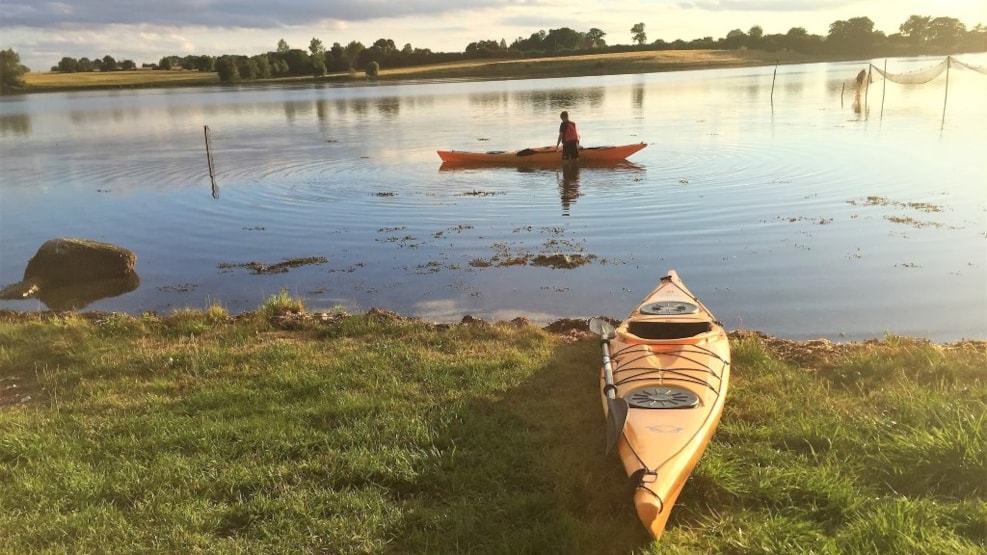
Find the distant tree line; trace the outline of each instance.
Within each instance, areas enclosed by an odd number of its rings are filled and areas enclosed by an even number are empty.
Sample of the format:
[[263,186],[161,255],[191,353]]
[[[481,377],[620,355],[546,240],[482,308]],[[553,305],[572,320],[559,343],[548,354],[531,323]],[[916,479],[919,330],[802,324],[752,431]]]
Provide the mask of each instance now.
[[435,54],[429,50],[415,49],[409,43],[399,50],[392,39],[379,39],[369,48],[355,40],[344,46],[337,42],[327,49],[320,39],[312,38],[307,50],[290,47],[283,39],[279,41],[276,50],[254,56],[234,55],[225,55],[215,59],[215,69],[221,81],[228,82],[275,77],[308,76],[320,77],[327,74],[360,70],[375,74],[378,67],[402,67],[432,63],[437,59],[458,59],[460,54]]
[[118,62],[115,58],[110,55],[106,55],[102,58],[95,57],[91,59],[86,57],[78,59],[67,57],[63,57],[56,66],[52,66],[51,71],[65,73],[86,72],[101,71],[99,72],[120,71],[132,71],[138,69],[134,61],[127,59]]
[[[758,24],[747,30],[735,29],[718,39],[707,37],[686,41],[679,39],[669,42],[659,39],[648,43],[645,22],[637,23],[630,28],[631,44],[607,45],[605,32],[595,27],[583,32],[566,27],[536,32],[526,38],[520,36],[508,45],[504,39],[480,40],[467,44],[463,52],[435,52],[405,44],[400,50],[392,39],[381,38],[368,47],[355,40],[344,46],[337,42],[327,49],[320,39],[312,38],[307,50],[290,47],[282,38],[275,50],[251,56],[230,54],[217,57],[204,55],[165,56],[156,63],[142,66],[160,70],[190,70],[217,73],[222,82],[296,76],[323,76],[329,73],[363,71],[373,76],[382,68],[396,68],[463,60],[488,58],[509,59],[635,51],[704,49],[753,49],[771,52],[792,51],[805,54],[864,58],[869,57],[987,51],[987,30],[982,23],[969,30],[956,18],[912,15],[898,27],[900,32],[890,35],[875,30],[873,21],[865,16],[831,22],[827,36],[809,34],[803,27],[793,27],[785,34],[766,34]],[[51,71],[70,72],[135,70],[138,66],[131,60],[118,61],[108,55],[101,58],[63,58]],[[15,83],[28,69],[21,66],[16,51],[4,50],[0,59],[4,91],[19,87]]]
[[[865,16],[830,23],[828,36],[809,34],[803,27],[793,27],[785,34],[765,34],[761,26],[753,26],[747,32],[736,28],[720,39],[709,37],[687,41],[679,39],[669,42],[659,39],[648,43],[645,22],[637,23],[630,29],[632,44],[610,46],[605,39],[606,33],[595,27],[583,33],[566,27],[533,33],[528,38],[518,37],[509,46],[504,39],[481,40],[469,43],[461,53],[435,53],[427,49],[417,49],[408,44],[398,50],[393,40],[381,38],[368,47],[354,40],[344,47],[337,43],[327,50],[319,39],[313,38],[307,51],[292,49],[282,40],[277,51],[254,57],[234,56],[236,62],[228,61],[224,72],[217,67],[221,80],[230,81],[288,75],[308,75],[321,76],[327,73],[362,70],[376,74],[380,67],[396,68],[460,60],[492,58],[500,59],[544,57],[634,51],[706,49],[753,49],[771,52],[792,51],[805,54],[854,57],[895,56],[987,50],[987,29],[980,23],[970,30],[956,18],[913,15],[899,27],[899,33],[888,35],[874,29],[874,22]],[[263,56],[272,70],[266,73]],[[256,59],[256,69],[251,61]]]

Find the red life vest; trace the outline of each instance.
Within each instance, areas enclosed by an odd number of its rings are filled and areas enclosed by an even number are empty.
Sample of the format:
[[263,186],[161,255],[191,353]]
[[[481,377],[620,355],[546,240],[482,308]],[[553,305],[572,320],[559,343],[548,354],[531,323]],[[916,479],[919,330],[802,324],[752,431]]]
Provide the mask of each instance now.
[[565,129],[563,133],[563,141],[578,141],[578,134],[575,123],[571,121],[564,122]]

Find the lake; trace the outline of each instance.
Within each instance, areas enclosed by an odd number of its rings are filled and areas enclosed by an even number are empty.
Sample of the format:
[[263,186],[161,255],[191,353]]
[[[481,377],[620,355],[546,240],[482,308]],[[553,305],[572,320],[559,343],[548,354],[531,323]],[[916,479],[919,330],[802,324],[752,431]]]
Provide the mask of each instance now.
[[[854,78],[868,61],[594,77],[505,81],[318,84],[49,93],[0,98],[0,286],[20,281],[28,261],[47,239],[68,236],[114,243],[137,253],[137,289],[88,303],[84,310],[161,313],[219,303],[233,313],[251,310],[282,290],[303,300],[309,312],[343,307],[353,313],[377,307],[436,321],[457,321],[467,314],[490,321],[525,317],[537,323],[596,315],[623,317],[672,268],[729,329],[754,329],[787,338],[865,339],[891,333],[937,340],[987,339],[987,75],[959,67],[925,85],[900,85],[877,78],[855,110]],[[578,124],[584,146],[648,143],[624,165],[580,168],[442,167],[436,149],[509,150],[555,144],[561,109]],[[935,66],[943,57],[888,59],[888,72],[907,73]],[[0,300],[0,310],[47,310],[43,301]],[[987,54],[956,56],[967,64],[984,67]],[[215,188],[209,176],[205,127],[209,126]],[[290,260],[282,272],[255,272]]]

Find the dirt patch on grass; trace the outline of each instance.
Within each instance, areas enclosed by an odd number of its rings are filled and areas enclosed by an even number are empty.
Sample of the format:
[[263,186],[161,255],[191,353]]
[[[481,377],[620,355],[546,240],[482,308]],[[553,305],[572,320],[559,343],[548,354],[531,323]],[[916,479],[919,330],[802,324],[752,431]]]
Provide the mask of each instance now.
[[0,408],[28,403],[38,398],[41,393],[39,384],[36,376],[32,372],[25,371],[23,372],[18,372],[13,375],[0,377]]

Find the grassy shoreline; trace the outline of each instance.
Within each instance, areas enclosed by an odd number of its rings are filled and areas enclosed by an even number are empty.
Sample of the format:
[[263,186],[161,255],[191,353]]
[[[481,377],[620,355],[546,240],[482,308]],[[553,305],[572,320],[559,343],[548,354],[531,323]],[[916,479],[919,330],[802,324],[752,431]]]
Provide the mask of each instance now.
[[[773,53],[756,51],[701,50],[665,50],[514,60],[476,60],[391,69],[383,68],[375,80],[379,82],[410,79],[429,80],[455,79],[460,80],[495,80],[602,75],[752,66],[827,61],[835,58],[824,58],[789,52]],[[223,86],[216,73],[202,73],[195,71],[156,71],[143,69],[129,72],[47,73],[29,73],[24,76],[28,93],[95,89],[184,87],[189,86]],[[297,77],[240,82],[234,86],[246,86],[275,83],[320,83],[368,81],[363,72],[333,73],[320,78]]]
[[81,552],[582,553],[981,553],[987,544],[987,375],[987,342],[967,341],[944,345],[898,337],[859,343],[785,341],[751,332],[732,332],[732,384],[720,429],[686,487],[661,543],[652,543],[634,513],[619,460],[603,455],[605,432],[598,388],[599,342],[582,330],[583,322],[561,321],[542,329],[522,321],[441,325],[374,310],[366,314],[306,313],[301,302],[279,294],[255,311],[232,317],[218,306],[160,316],[95,313],[69,314],[0,312],[0,440],[0,552]]

